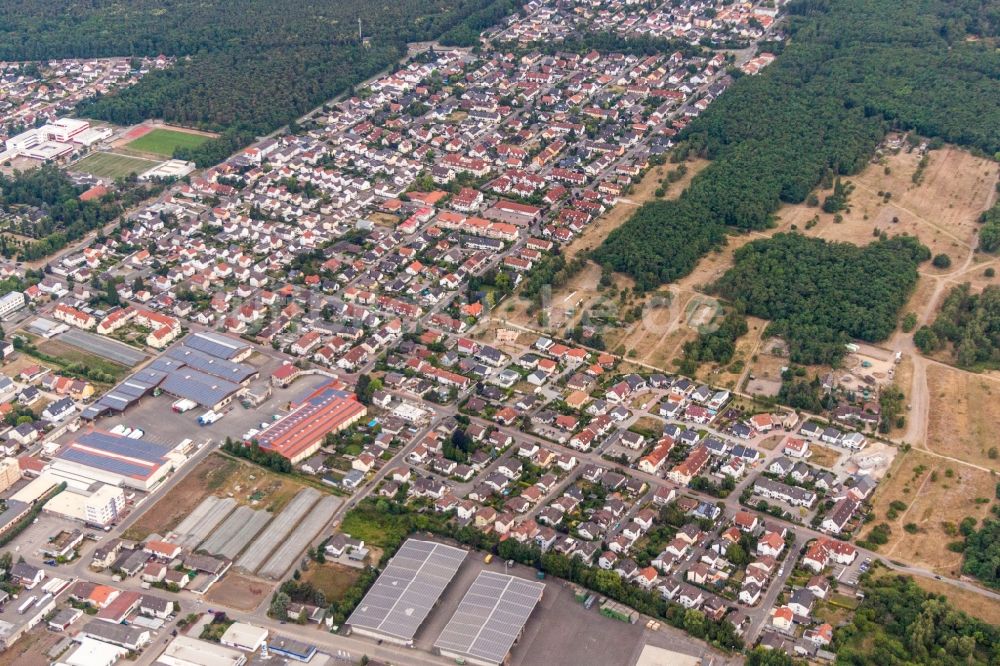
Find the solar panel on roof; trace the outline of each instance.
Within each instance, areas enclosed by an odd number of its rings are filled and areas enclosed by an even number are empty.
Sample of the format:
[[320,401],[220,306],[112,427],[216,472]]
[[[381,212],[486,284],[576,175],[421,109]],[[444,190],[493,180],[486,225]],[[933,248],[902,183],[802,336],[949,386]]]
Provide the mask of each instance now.
[[162,462],[172,447],[145,439],[134,439],[93,430],[80,436],[70,445],[77,444],[107,452],[112,454],[145,460],[151,462]]
[[185,339],[184,344],[189,347],[222,359],[230,360],[246,349],[249,345],[238,340],[207,332],[200,332],[192,335]]
[[75,448],[70,448],[60,454],[58,458],[106,471],[123,475],[139,478],[147,478],[156,467],[149,467],[116,458],[102,456]]
[[400,548],[372,587],[349,618],[347,623],[356,629],[365,629],[410,642],[424,620],[460,567],[466,555],[465,550],[437,543],[409,539]]
[[434,645],[437,649],[454,654],[464,655],[499,664],[503,662],[544,592],[544,584],[490,571],[482,571],[469,589]]
[[190,399],[205,407],[212,407],[240,389],[239,385],[214,376],[203,373],[191,368],[185,368],[180,370],[170,373],[161,385],[163,390],[177,397]]
[[166,355],[173,360],[182,362],[189,366],[204,372],[235,382],[241,382],[255,374],[257,370],[251,366],[230,361],[215,357],[184,345],[180,345],[167,350]]

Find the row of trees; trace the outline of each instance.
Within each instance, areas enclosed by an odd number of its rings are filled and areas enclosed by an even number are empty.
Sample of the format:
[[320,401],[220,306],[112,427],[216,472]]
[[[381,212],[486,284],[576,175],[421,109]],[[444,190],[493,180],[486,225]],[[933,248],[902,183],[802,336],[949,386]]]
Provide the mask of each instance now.
[[738,310],[770,320],[769,331],[788,340],[791,361],[806,364],[837,364],[846,351],[844,345],[854,338],[875,342],[887,338],[895,328],[899,311],[916,283],[918,264],[930,258],[930,251],[914,237],[902,236],[879,240],[862,248],[852,244],[831,242],[790,232],[750,243],[735,252],[735,264],[712,288],[732,302]]
[[[383,548],[385,554],[382,562],[383,566],[410,533],[417,532],[430,532],[474,548],[495,553],[498,557],[534,567],[550,575],[570,581],[620,602],[643,613],[659,618],[727,651],[742,648],[742,642],[731,623],[726,621],[714,622],[698,611],[688,610],[663,598],[659,593],[624,583],[617,574],[587,565],[578,559],[551,552],[543,553],[535,544],[522,544],[510,538],[500,543],[495,534],[486,534],[472,527],[458,527],[446,517],[432,513],[421,513],[399,503],[368,498],[362,501],[344,517],[343,529],[355,536],[366,535],[365,540]],[[357,586],[361,594],[352,593],[351,598],[360,600],[370,583],[366,580]],[[348,617],[356,602],[348,607],[338,607],[339,614],[335,620]]]
[[[977,3],[942,0],[904,0],[886,5],[876,0],[801,0],[795,4],[789,29],[794,37],[777,61],[760,76],[741,78],[682,133],[689,151],[714,160],[676,201],[647,203],[595,251],[595,259],[635,278],[639,289],[650,289],[689,273],[701,256],[724,241],[725,228],[765,229],[782,202],[799,203],[818,185],[862,169],[888,127],[909,129],[992,153],[1000,151],[1000,107],[994,103],[1000,95],[1000,53],[980,43],[965,40],[960,31],[976,26],[977,35],[996,33],[995,13]],[[841,206],[846,195],[846,184],[828,202],[830,210]]]
[[248,445],[227,437],[222,447],[223,451],[237,457],[246,459],[261,466],[280,473],[290,473],[292,469],[290,460],[275,452],[261,449],[256,442],[252,442]]
[[952,350],[954,362],[963,367],[1000,367],[1000,287],[993,285],[988,286],[979,294],[972,293],[970,285],[966,283],[953,288],[946,297],[934,322],[929,326],[923,326],[914,333],[914,343],[926,355],[948,348]]

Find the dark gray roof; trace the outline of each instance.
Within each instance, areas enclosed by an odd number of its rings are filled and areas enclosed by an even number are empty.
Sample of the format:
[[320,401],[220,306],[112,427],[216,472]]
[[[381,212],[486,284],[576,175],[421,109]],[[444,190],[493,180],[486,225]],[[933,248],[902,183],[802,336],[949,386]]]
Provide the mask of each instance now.
[[257,369],[247,364],[236,363],[216,357],[186,346],[182,345],[171,348],[166,352],[166,356],[199,371],[233,382],[239,383],[257,374]]
[[504,660],[541,597],[545,588],[544,584],[490,571],[482,571],[469,589],[434,645],[439,649],[451,653],[470,656],[476,659],[499,664]]
[[240,389],[240,385],[199,371],[189,367],[184,367],[169,374],[163,382],[161,386],[163,390],[177,397],[190,399],[205,407],[212,407]]

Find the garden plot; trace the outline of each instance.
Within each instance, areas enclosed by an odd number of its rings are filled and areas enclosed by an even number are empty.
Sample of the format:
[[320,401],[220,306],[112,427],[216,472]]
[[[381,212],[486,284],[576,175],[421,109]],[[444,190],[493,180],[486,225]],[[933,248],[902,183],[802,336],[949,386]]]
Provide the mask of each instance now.
[[231,560],[236,558],[244,549],[260,532],[272,517],[270,513],[263,511],[257,511],[245,506],[241,506],[198,548],[212,555],[224,557]]
[[299,492],[282,512],[275,517],[261,535],[251,543],[247,550],[237,562],[237,566],[249,572],[255,572],[267,559],[270,554],[282,543],[316,503],[321,496],[319,491],[308,487]]
[[277,579],[283,575],[325,526],[341,503],[339,498],[332,496],[326,496],[316,506],[298,525],[294,532],[286,538],[259,572],[262,577]]
[[220,498],[213,496],[209,496],[190,514],[182,521],[174,531],[175,535],[174,543],[184,548],[191,548],[204,539],[227,517],[236,505],[235,499],[229,498]]

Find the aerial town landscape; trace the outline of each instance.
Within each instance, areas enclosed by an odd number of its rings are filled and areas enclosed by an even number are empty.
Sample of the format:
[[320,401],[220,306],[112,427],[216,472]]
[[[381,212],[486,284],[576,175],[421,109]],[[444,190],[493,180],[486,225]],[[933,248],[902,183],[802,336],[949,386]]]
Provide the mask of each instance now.
[[[996,664],[1000,658],[1000,291],[995,275],[1000,247],[1000,71],[969,82],[967,104],[927,77],[927,99],[949,119],[910,114],[908,68],[899,64],[893,100],[876,104],[864,75],[848,84],[837,67],[857,67],[849,44],[866,20],[902,25],[919,2],[905,0],[885,18],[880,0],[703,1],[535,0],[523,5],[499,0],[453,17],[433,2],[371,20],[353,8],[328,20],[351,73],[313,70],[324,83],[289,102],[284,116],[250,118],[238,90],[223,90],[200,118],[170,102],[210,92],[221,55],[139,38],[112,55],[92,48],[89,22],[79,24],[80,44],[47,58],[12,35],[62,27],[17,23],[0,3],[0,199],[0,664],[231,666],[274,664],[512,665]],[[996,65],[999,16],[966,3],[934,0],[925,65],[978,73]],[[815,105],[781,92],[808,68]],[[390,41],[374,30],[379,20],[419,24]],[[804,149],[773,140],[788,130]],[[219,41],[236,28],[220,17]]]

